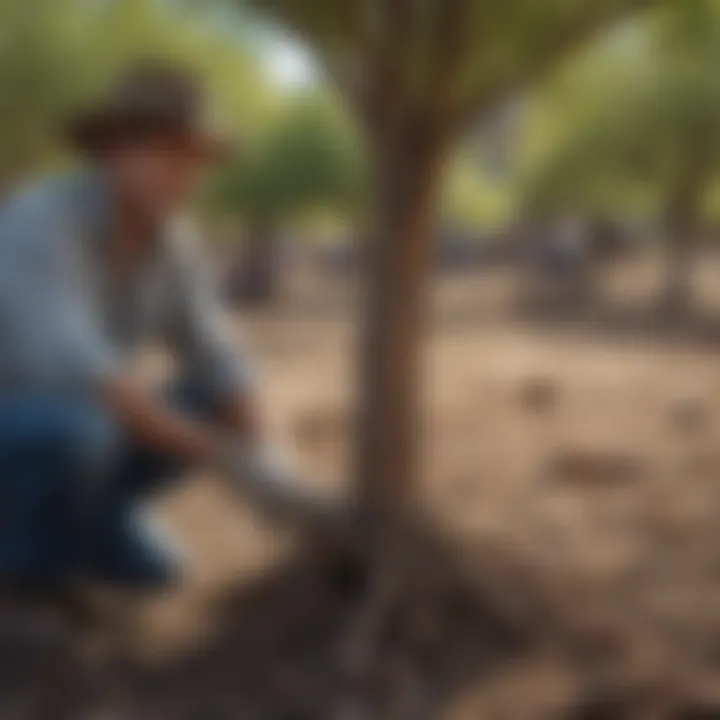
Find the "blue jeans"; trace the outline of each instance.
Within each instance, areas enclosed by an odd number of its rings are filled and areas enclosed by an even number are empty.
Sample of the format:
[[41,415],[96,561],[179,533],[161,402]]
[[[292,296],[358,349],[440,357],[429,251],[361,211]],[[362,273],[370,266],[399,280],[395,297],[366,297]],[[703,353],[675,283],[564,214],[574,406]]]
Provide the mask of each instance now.
[[[85,397],[43,393],[6,393],[0,396],[0,581],[50,587],[87,576],[125,584],[155,585],[170,582],[178,569],[169,548],[157,539],[150,520],[142,514],[143,502],[156,490],[181,477],[187,468],[168,457],[133,443],[108,413],[95,401]],[[187,386],[178,386],[172,393],[173,402],[192,415],[203,415],[209,410]]]

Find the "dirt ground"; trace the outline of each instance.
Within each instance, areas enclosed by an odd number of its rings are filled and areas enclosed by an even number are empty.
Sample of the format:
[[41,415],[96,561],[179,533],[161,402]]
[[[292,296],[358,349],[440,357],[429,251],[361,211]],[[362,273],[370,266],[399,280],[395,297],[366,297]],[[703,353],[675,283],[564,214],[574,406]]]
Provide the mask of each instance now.
[[[658,269],[626,266],[607,279],[607,296],[599,309],[572,308],[560,318],[517,308],[515,281],[499,272],[438,281],[428,353],[427,416],[420,500],[439,530],[453,543],[485,599],[480,620],[477,608],[448,610],[456,624],[440,627],[423,674],[415,675],[400,661],[385,670],[393,697],[374,717],[445,720],[720,720],[720,340],[713,319],[720,270],[708,262],[699,277],[699,313],[671,327],[652,313]],[[232,500],[216,480],[197,478],[162,501],[158,510],[186,546],[194,570],[183,590],[155,601],[109,598],[112,611],[102,633],[72,631],[48,621],[45,625],[6,614],[0,630],[0,717],[9,720],[71,718],[81,720],[349,720],[358,716],[335,702],[338,647],[348,612],[342,598],[353,578],[333,577],[324,585],[296,558],[294,537],[270,527]],[[300,464],[315,481],[335,485],[346,480],[352,424],[352,358],[356,327],[350,282],[320,283],[307,276],[294,282],[277,308],[242,318],[244,339],[258,356],[271,413],[297,444]],[[436,695],[432,711],[412,709],[400,696],[428,689],[462,650],[471,658]]]

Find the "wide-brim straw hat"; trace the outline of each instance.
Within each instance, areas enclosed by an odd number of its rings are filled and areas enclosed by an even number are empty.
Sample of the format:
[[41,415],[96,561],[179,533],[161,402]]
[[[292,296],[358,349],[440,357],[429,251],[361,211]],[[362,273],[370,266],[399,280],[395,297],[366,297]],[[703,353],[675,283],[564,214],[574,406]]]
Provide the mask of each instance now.
[[72,145],[84,154],[96,155],[105,151],[119,141],[136,136],[150,136],[167,137],[210,160],[217,160],[227,155],[236,146],[208,115],[206,99],[200,84],[195,76],[179,68],[157,64],[143,64],[132,69],[121,79],[104,100],[82,111],[71,120],[68,126],[68,136]]

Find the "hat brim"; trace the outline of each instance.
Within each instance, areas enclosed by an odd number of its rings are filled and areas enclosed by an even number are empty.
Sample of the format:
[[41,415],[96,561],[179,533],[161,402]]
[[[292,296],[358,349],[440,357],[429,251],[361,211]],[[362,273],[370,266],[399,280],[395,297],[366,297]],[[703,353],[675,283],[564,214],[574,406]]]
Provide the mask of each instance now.
[[118,145],[134,138],[146,140],[155,138],[176,145],[179,151],[183,151],[210,162],[216,162],[238,153],[237,143],[215,129],[196,123],[186,123],[175,119],[142,117],[142,116],[105,110],[93,111],[74,118],[68,126],[66,135],[71,146],[83,155],[98,156]]

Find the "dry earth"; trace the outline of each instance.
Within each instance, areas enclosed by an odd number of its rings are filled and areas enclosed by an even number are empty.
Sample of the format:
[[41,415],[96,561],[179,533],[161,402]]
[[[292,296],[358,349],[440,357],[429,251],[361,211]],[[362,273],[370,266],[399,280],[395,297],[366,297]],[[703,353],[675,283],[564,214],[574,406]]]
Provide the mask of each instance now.
[[[617,325],[594,313],[562,323],[538,315],[510,316],[513,281],[500,275],[441,281],[438,289],[428,364],[428,407],[421,500],[442,533],[452,539],[483,594],[488,625],[479,631],[475,616],[452,630],[473,647],[488,647],[486,662],[470,663],[442,693],[443,711],[410,710],[395,696],[374,717],[461,720],[700,720],[720,717],[720,347],[706,325],[676,334],[653,322]],[[333,578],[328,587],[310,589],[302,566],[294,560],[294,539],[263,524],[247,509],[235,505],[216,482],[195,480],[163,501],[160,511],[187,547],[195,569],[185,588],[173,596],[150,602],[113,599],[103,632],[71,630],[9,615],[0,630],[0,718],[24,720],[66,717],[81,720],[320,720],[353,716],[327,699],[333,697],[338,641],[347,613],[341,597],[353,579]],[[352,427],[350,361],[355,327],[344,287],[295,285],[278,309],[243,319],[244,334],[261,359],[269,405],[287,433],[294,435],[303,467],[320,483],[337,483],[347,476],[348,434]],[[623,300],[631,314],[648,302],[654,273],[633,267],[611,278],[612,302]],[[453,647],[437,643],[426,684],[452,660]],[[424,689],[402,668],[391,668],[393,692],[405,682],[410,696]],[[702,307],[713,310],[716,273],[703,269]]]

